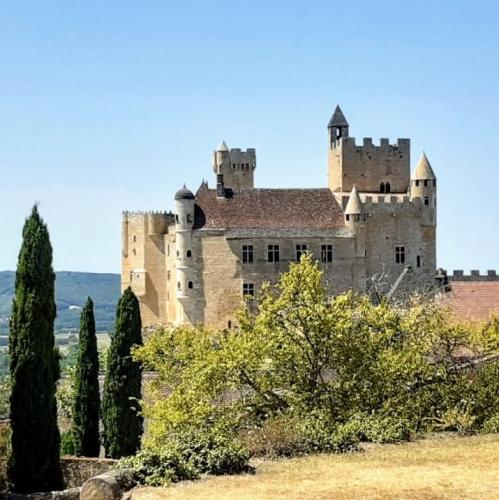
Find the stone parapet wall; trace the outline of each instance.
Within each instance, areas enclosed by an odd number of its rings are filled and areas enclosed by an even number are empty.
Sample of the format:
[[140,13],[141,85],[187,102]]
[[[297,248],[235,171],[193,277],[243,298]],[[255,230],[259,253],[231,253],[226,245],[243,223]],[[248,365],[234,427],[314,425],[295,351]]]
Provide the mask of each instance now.
[[480,274],[480,270],[471,270],[469,274],[465,274],[464,270],[453,270],[452,274],[448,273],[444,271],[447,275],[449,281],[499,281],[499,276],[495,270],[487,270],[486,274]]

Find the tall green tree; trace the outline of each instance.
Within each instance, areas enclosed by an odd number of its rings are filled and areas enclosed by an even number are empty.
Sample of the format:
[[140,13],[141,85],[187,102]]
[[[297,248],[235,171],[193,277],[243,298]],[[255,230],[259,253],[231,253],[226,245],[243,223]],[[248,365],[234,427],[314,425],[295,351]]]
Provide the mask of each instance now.
[[8,465],[8,476],[13,490],[24,493],[28,492],[56,490],[62,488],[62,477],[59,458],[60,437],[57,425],[56,384],[60,374],[58,352],[55,348],[54,331],[54,321],[57,314],[54,293],[55,276],[52,266],[52,249],[47,228],[35,205],[23,228],[23,241],[19,256],[15,284],[15,295],[10,323],[9,347],[12,390],[10,401],[10,415],[12,431],[12,450]]
[[141,321],[138,300],[130,288],[127,288],[118,303],[116,325],[108,355],[108,361],[102,405],[102,418],[104,430],[104,444],[106,457],[117,458],[134,454],[140,447],[140,442],[143,429],[143,419],[140,406],[142,369],[140,362],[133,360],[131,353],[132,346],[142,346]]
[[89,296],[81,314],[78,353],[75,386],[75,397],[73,411],[73,438],[75,455],[79,456],[98,457],[100,452],[99,427],[100,398],[98,377],[99,371],[99,365],[93,306],[93,302]]

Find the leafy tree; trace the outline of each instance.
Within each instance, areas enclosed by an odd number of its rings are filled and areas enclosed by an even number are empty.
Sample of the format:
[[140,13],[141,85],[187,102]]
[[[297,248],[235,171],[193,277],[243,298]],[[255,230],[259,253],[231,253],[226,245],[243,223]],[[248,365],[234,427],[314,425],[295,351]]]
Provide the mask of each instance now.
[[108,362],[104,386],[104,391],[102,405],[102,418],[104,430],[104,444],[106,457],[117,458],[134,454],[140,447],[140,442],[143,429],[143,418],[140,412],[141,384],[141,376],[142,372],[141,363],[132,359],[131,352],[132,347],[142,345],[140,310],[138,301],[131,288],[127,288],[118,302],[116,328],[112,338],[108,354]]
[[[149,336],[144,346],[134,351],[134,356],[159,376],[145,387],[150,393],[143,404],[149,430],[144,447],[158,450],[185,432],[198,431],[235,436],[261,428],[258,440],[292,430],[294,451],[325,451],[349,449],[357,438],[383,442],[407,439],[415,433],[435,428],[445,414],[478,409],[478,402],[491,402],[473,422],[491,421],[499,411],[498,403],[478,384],[484,377],[470,379],[460,367],[462,353],[483,354],[497,350],[499,330],[494,322],[484,325],[459,324],[437,303],[417,297],[403,309],[384,301],[375,305],[364,295],[350,292],[334,296],[325,283],[320,265],[307,254],[285,274],[275,286],[265,285],[255,304],[241,312],[238,328],[231,331],[214,331],[202,326],[161,329]],[[471,404],[461,405],[465,397]],[[165,398],[165,387],[170,390]]]
[[81,314],[78,357],[76,371],[75,391],[73,415],[73,427],[72,431],[74,443],[74,453],[78,456],[99,456],[100,447],[99,432],[100,397],[98,376],[99,372],[99,365],[93,306],[93,302],[89,296]]
[[31,215],[26,221],[23,230],[23,240],[18,262],[9,337],[10,369],[12,388],[10,403],[10,415],[12,430],[12,449],[8,466],[8,476],[14,490],[21,492],[47,491],[60,489],[63,485],[59,457],[60,436],[57,425],[56,382],[59,377],[59,359],[54,340],[54,323],[56,312],[54,293],[55,276],[52,267],[52,250],[46,225],[34,205]]

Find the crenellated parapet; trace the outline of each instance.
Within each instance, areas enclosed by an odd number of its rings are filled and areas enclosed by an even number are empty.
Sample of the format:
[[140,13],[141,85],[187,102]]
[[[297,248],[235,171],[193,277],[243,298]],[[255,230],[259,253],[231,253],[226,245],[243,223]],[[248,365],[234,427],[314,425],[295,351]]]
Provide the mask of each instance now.
[[349,192],[355,184],[360,192],[385,192],[385,186],[389,186],[386,192],[399,193],[407,193],[410,182],[410,139],[400,138],[393,143],[387,138],[381,138],[376,145],[371,137],[362,138],[362,143],[357,143],[355,137],[343,136],[332,141],[329,151],[329,188],[334,192],[342,191]]
[[479,270],[471,270],[469,274],[465,274],[464,270],[453,270],[452,274],[448,274],[446,270],[442,271],[446,274],[449,281],[468,281],[472,282],[477,281],[499,281],[499,276],[495,270],[487,270],[485,274],[481,274]]

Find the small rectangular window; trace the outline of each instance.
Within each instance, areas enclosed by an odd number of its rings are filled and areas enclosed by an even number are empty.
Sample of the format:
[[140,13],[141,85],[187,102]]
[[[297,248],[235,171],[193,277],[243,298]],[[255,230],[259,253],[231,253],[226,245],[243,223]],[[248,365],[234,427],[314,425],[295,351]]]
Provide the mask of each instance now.
[[267,258],[268,262],[280,262],[279,245],[275,245],[271,244],[273,245],[268,245],[268,247]]
[[333,245],[331,244],[327,244],[325,245],[321,245],[321,262],[325,263],[329,263],[332,262],[333,252]]
[[167,272],[167,280],[170,281],[171,277],[171,272],[169,269]]
[[403,246],[396,246],[395,249],[395,260],[396,264],[404,264],[405,262],[405,247]]
[[424,198],[424,205],[428,206],[429,204],[429,198],[430,197],[426,196]]
[[243,283],[243,296],[247,296],[254,297],[255,293],[255,288],[254,283]]
[[252,263],[254,262],[253,251],[253,245],[243,245],[242,248],[242,262],[245,263]]
[[416,259],[416,264],[419,269],[421,266],[421,256],[418,255]]
[[301,257],[307,250],[307,245],[306,245],[303,243],[298,243],[300,244],[296,245],[296,262],[300,262]]

